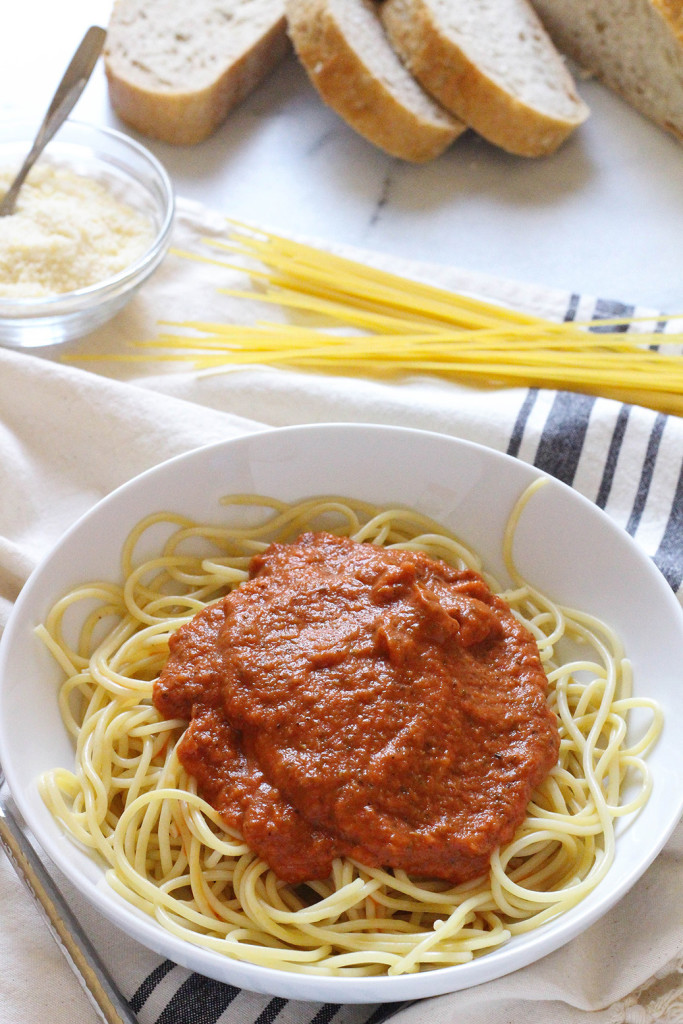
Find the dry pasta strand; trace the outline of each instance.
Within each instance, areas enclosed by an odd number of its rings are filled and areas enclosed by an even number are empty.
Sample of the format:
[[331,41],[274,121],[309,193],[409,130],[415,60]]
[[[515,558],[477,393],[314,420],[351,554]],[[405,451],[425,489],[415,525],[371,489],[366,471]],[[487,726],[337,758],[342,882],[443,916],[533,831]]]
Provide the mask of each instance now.
[[[155,339],[136,343],[134,352],[114,355],[96,354],[71,357],[88,361],[107,360],[190,364],[200,371],[218,373],[251,364],[354,375],[431,374],[476,387],[543,387],[590,393],[679,415],[683,413],[683,334],[669,332],[671,322],[658,318],[626,317],[579,322],[555,321],[403,277],[281,236],[231,221],[232,233],[228,240],[204,239],[208,248],[245,259],[248,266],[198,252],[175,251],[180,257],[246,273],[260,290],[218,289],[234,297],[253,299],[324,323],[254,324],[248,326],[194,320],[159,326],[176,328],[179,333],[163,332]],[[349,326],[354,333],[338,333]]]

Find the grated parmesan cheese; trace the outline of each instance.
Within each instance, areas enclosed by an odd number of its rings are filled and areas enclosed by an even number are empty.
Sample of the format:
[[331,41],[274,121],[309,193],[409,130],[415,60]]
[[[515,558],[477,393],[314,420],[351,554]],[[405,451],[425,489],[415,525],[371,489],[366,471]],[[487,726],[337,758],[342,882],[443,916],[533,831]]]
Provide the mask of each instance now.
[[[0,296],[8,298],[45,297],[69,292],[103,281],[124,269],[141,256],[153,238],[153,225],[149,219],[118,199],[101,183],[66,169],[44,164],[33,169],[22,188],[14,215],[0,217]],[[15,173],[9,170],[0,170],[0,197],[7,191]]]

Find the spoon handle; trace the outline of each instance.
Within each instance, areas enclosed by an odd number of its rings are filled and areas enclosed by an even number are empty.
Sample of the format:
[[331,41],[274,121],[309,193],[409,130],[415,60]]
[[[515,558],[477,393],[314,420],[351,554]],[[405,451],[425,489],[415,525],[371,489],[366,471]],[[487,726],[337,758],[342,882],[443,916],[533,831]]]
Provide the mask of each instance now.
[[2,791],[3,775],[0,765],[0,848],[5,850],[12,864],[42,913],[50,931],[81,984],[103,1024],[137,1024],[137,1019],[118,989],[76,918],[72,913],[10,807],[9,800]]
[[86,85],[93,71],[103,47],[107,31],[97,26],[93,26],[88,29],[63,76],[42,122],[32,146],[20,170],[0,205],[0,217],[13,213],[19,191],[36,160],[72,110]]

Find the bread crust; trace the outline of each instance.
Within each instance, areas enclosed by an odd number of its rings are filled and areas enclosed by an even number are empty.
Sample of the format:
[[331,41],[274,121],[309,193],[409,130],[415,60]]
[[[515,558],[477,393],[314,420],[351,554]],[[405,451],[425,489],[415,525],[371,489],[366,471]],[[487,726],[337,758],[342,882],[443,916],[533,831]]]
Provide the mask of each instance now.
[[[417,111],[368,67],[353,40],[349,39],[335,13],[334,3],[329,0],[285,0],[289,34],[295,50],[311,81],[325,102],[363,137],[391,155],[407,161],[421,163],[437,157],[465,130],[465,126],[425,96],[426,111]],[[387,40],[387,54],[400,65]],[[365,4],[365,0],[342,0],[349,5]]]
[[[129,58],[123,61],[118,53],[125,31],[122,19],[127,0],[117,0],[112,11],[104,55],[104,62],[110,101],[118,116],[129,125],[145,135],[178,146],[194,145],[209,137],[225,120],[231,110],[244,100],[247,96],[290,50],[284,10],[271,20],[270,25],[237,56],[226,60],[224,67],[210,82],[189,89],[170,84],[157,87],[145,83],[144,76],[135,74],[131,67],[135,63]],[[135,48],[135,39],[126,39],[124,44]]]
[[[588,115],[588,109],[576,92],[573,81],[558,55],[555,70],[562,87],[574,106],[575,117],[556,115],[524,101],[503,81],[486,72],[439,22],[428,0],[385,0],[381,5],[381,17],[393,45],[415,77],[440,103],[489,141],[509,152],[522,156],[535,157],[551,154]],[[531,9],[530,13],[543,36],[547,35]],[[548,46],[554,57],[554,48],[548,36]]]
[[683,0],[651,0],[652,6],[666,21],[673,35],[683,47]]
[[556,45],[589,73],[623,97],[630,105],[683,142],[683,0],[641,0],[629,5],[629,18],[625,17],[622,4],[600,0],[532,0]]

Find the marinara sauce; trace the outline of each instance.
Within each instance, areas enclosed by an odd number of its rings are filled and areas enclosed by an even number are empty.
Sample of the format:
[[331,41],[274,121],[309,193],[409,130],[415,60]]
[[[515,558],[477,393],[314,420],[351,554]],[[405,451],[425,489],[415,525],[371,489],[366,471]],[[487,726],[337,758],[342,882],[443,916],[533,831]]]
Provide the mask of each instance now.
[[161,714],[190,721],[177,751],[184,767],[196,778],[200,792],[284,881],[295,883],[328,876],[333,858],[347,854],[367,865],[403,869],[412,875],[461,882],[485,873],[493,849],[511,838],[524,817],[530,795],[558,758],[559,740],[556,718],[546,701],[547,683],[534,638],[476,572],[458,570],[415,551],[389,549],[322,532],[305,534],[292,544],[274,544],[252,560],[249,580],[196,615],[171,638],[169,659],[155,686],[154,701]]

